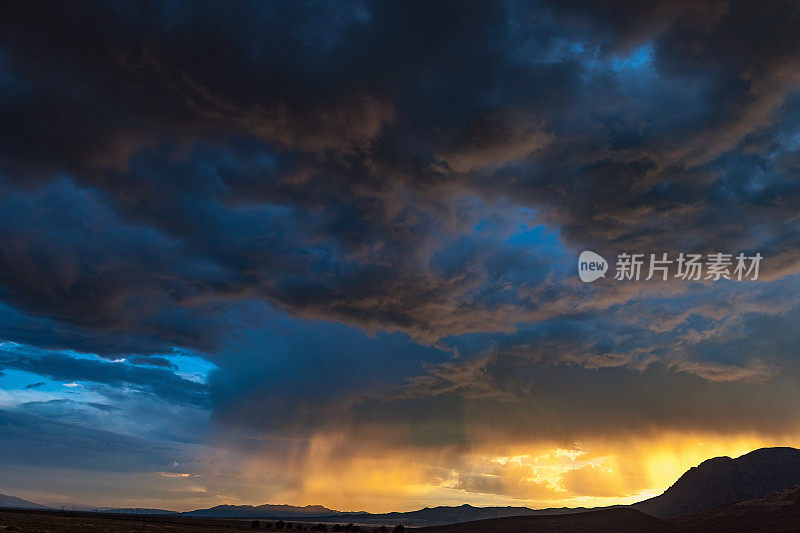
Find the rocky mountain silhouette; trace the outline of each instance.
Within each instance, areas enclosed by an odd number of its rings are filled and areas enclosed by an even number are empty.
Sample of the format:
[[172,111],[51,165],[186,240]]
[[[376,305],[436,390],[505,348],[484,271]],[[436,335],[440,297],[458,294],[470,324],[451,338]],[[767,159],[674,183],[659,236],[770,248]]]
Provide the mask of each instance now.
[[714,507],[765,496],[774,492],[800,485],[800,450],[787,447],[758,449],[734,459],[727,457],[719,457],[707,460],[687,471],[668,489],[662,495],[634,504],[634,508],[660,518],[674,517]]

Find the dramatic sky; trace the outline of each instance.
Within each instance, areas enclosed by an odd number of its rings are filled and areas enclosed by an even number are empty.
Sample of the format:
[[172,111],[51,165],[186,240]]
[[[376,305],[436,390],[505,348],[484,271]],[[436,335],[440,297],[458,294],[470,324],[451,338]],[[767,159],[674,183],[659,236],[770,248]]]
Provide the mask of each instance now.
[[[800,443],[800,7],[796,1],[549,2],[5,2],[0,9],[0,492],[52,504],[194,508],[222,504],[320,504],[340,509],[405,510],[439,504],[559,506],[632,502],[662,491],[688,467],[714,455],[736,455],[760,446]],[[579,281],[576,258],[585,249],[612,260],[618,253],[761,253],[759,280]]]

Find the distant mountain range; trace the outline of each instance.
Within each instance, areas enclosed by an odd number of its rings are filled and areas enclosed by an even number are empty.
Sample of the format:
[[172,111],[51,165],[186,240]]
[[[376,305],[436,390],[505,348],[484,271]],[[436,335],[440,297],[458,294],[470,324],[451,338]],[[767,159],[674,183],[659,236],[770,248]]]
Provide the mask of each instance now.
[[224,505],[182,513],[185,516],[216,518],[270,518],[313,519],[325,522],[350,522],[362,524],[394,524],[401,523],[407,526],[427,526],[503,517],[516,516],[580,512],[585,509],[565,508],[535,510],[525,507],[475,507],[465,504],[460,506],[440,506],[408,512],[373,513],[361,512],[342,512],[320,506],[297,507],[286,505],[236,506]]
[[151,516],[155,515],[166,516],[180,516],[182,513],[175,511],[151,508],[92,508],[90,509],[84,509],[93,512],[113,514],[136,515],[146,515]]
[[256,518],[279,518],[318,517],[344,514],[338,511],[317,505],[310,505],[301,507],[288,505],[274,505],[266,504],[257,506],[245,505],[221,505],[206,509],[202,509],[181,513],[185,516],[210,517],[233,517]]
[[707,460],[686,472],[668,489],[662,495],[634,504],[634,508],[657,517],[664,518],[686,514],[713,507],[764,496],[777,491],[800,485],[800,450],[794,448],[783,447],[759,449],[737,458],[719,457]]
[[402,523],[407,526],[416,526],[450,524],[460,522],[515,516],[523,516],[541,514],[557,514],[563,512],[574,512],[574,509],[557,509],[535,510],[525,507],[474,507],[467,504],[459,506],[449,506],[427,507],[416,511],[406,512],[395,512],[375,514],[367,513],[349,513],[338,516],[341,518],[346,518],[353,523],[370,524]]
[[12,496],[0,494],[0,508],[30,509],[49,509],[49,507],[45,506]]
[[[664,520],[650,521],[650,532],[674,530],[672,523],[685,527],[691,523],[712,523],[717,515],[729,520],[755,520],[758,513],[770,512],[775,521],[795,513],[800,520],[800,450],[793,448],[763,448],[737,458],[721,457],[710,459],[689,470],[661,495],[632,505],[598,509],[572,508],[556,508],[535,510],[525,507],[476,507],[465,505],[455,507],[443,506],[408,512],[375,513],[359,512],[343,512],[317,505],[302,506],[278,505],[224,505],[181,513],[157,509],[103,508],[94,511],[105,513],[165,515],[171,514],[201,518],[243,518],[266,519],[272,518],[362,524],[402,524],[408,526],[438,526],[481,522],[483,528],[496,521],[504,523],[511,517],[523,518],[530,517],[530,531],[535,531],[550,518],[553,523],[564,521],[577,527],[592,517],[604,520],[616,517],[628,524],[644,523],[646,515]],[[0,507],[26,509],[49,509],[44,506],[15,497],[0,495]],[[463,529],[440,529],[457,533]],[[467,528],[462,531],[479,531]]]

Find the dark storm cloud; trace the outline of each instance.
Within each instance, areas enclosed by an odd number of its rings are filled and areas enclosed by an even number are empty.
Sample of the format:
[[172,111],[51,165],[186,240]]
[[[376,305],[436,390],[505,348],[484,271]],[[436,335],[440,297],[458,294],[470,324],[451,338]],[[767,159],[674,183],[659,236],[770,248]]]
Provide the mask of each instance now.
[[[430,271],[428,250],[474,225],[475,213],[459,209],[457,197],[471,191],[490,202],[504,197],[535,210],[573,246],[590,243],[605,251],[615,246],[760,248],[782,258],[782,269],[793,270],[797,259],[785,249],[796,240],[791,214],[797,192],[776,139],[783,133],[777,113],[796,91],[797,5],[755,10],[742,3],[573,5],[569,15],[561,5],[354,3],[324,7],[296,4],[238,2],[223,8],[211,4],[89,3],[76,18],[67,5],[19,3],[6,5],[0,35],[5,86],[0,113],[4,134],[1,157],[6,179],[29,187],[36,181],[63,180],[49,193],[60,197],[52,215],[32,221],[25,216],[48,208],[43,197],[8,213],[2,280],[12,304],[58,318],[208,349],[193,312],[182,318],[183,310],[210,301],[254,294],[309,316],[340,318],[370,327],[400,328],[426,339],[474,330],[488,315],[504,311],[475,288],[486,281],[485,264],[467,276]],[[45,231],[44,253],[16,224]],[[516,302],[511,305],[522,316],[530,305]],[[457,308],[447,319],[436,310]],[[64,185],[63,173],[81,185]],[[491,325],[509,328],[515,318]],[[741,156],[724,155],[739,145]]]
[[[748,425],[783,428],[793,414],[779,403],[798,371],[790,363],[800,240],[798,167],[800,9],[796,3],[717,2],[422,3],[98,2],[80,4],[15,2],[0,7],[0,328],[2,338],[30,345],[129,358],[130,364],[89,361],[56,354],[4,358],[2,365],[64,380],[86,380],[113,385],[130,383],[175,401],[204,404],[205,386],[180,378],[164,356],[177,347],[200,351],[219,364],[208,384],[219,418],[269,430],[292,428],[301,434],[351,418],[405,430],[415,419],[429,434],[407,436],[426,442],[468,442],[465,427],[479,420],[501,432],[536,431],[566,437],[571,433],[541,413],[565,407],[577,433],[637,426],[661,412],[662,423],[697,427],[737,401],[741,387],[766,396],[762,406],[742,405]],[[575,252],[587,247],[610,256],[620,251],[760,251],[765,257],[762,283],[744,286],[668,284],[583,286],[574,277]],[[670,408],[674,390],[687,390],[679,410],[691,410],[690,396],[707,406],[686,421]],[[607,413],[632,412],[628,419],[590,418],[600,404]],[[630,392],[612,399],[601,387]],[[720,428],[733,428],[734,420],[721,417]],[[783,372],[780,388],[765,385]]]
[[218,419],[225,422],[232,421],[270,431],[280,429],[306,436],[311,428],[341,424],[348,420],[350,407],[366,398],[376,398],[402,384],[402,376],[414,375],[423,370],[426,363],[444,361],[450,354],[439,349],[417,345],[405,335],[397,333],[367,337],[359,330],[339,324],[313,322],[309,323],[299,322],[284,315],[272,312],[263,314],[263,321],[223,350],[218,359],[219,369],[210,375],[209,386]]
[[210,383],[218,420],[273,434],[307,438],[318,432],[347,431],[358,435],[364,447],[376,442],[399,447],[447,447],[468,450],[492,440],[523,443],[532,436],[564,443],[596,436],[678,430],[697,433],[708,430],[710,419],[716,432],[733,435],[744,427],[775,436],[793,431],[798,409],[785,399],[799,385],[800,371],[794,356],[799,335],[788,325],[798,318],[798,308],[772,310],[726,319],[698,306],[677,325],[648,324],[633,319],[649,306],[644,301],[623,317],[586,316],[547,321],[507,334],[477,334],[444,341],[442,350],[422,349],[402,338],[382,335],[370,340],[338,326],[308,328],[273,316],[264,340],[251,337],[253,345],[238,345],[227,351]]
[[[217,270],[198,261],[189,266],[183,261],[172,262],[181,245],[151,229],[131,227],[120,221],[115,213],[104,207],[97,193],[76,187],[69,180],[60,180],[33,191],[4,191],[0,212],[4,231],[1,238],[3,253],[2,281],[5,302],[46,316],[58,322],[37,321],[48,331],[53,342],[67,342],[67,336],[80,345],[80,330],[88,328],[119,335],[117,350],[134,350],[150,338],[169,337],[184,345],[201,345],[195,330],[179,324],[185,312],[173,304],[196,294],[201,283],[212,283]],[[38,330],[34,318],[14,315],[14,310],[3,308],[3,316],[13,328]],[[179,271],[187,265],[202,278],[183,283]],[[144,350],[165,349],[167,344],[152,339]],[[159,335],[161,328],[171,329],[169,335]],[[100,340],[100,348],[112,349]],[[19,322],[30,322],[27,328]]]

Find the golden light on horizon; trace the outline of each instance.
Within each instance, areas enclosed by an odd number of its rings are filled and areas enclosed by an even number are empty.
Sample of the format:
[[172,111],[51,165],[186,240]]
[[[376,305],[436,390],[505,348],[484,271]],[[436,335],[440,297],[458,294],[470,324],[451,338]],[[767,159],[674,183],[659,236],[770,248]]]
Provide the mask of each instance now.
[[616,440],[606,438],[584,439],[572,447],[552,446],[548,443],[499,445],[466,452],[382,449],[361,444],[356,453],[350,454],[338,435],[316,436],[302,460],[295,463],[287,475],[298,483],[283,490],[250,496],[250,500],[225,501],[231,504],[252,504],[256,501],[278,501],[301,505],[321,504],[331,508],[373,512],[408,511],[427,506],[472,504],[476,506],[589,507],[633,503],[661,493],[671,485],[688,469],[712,457],[723,456],[736,457],[760,447],[792,445],[797,442],[796,436],[764,437],[752,434],[726,435],[668,432],[658,435],[644,435]]

